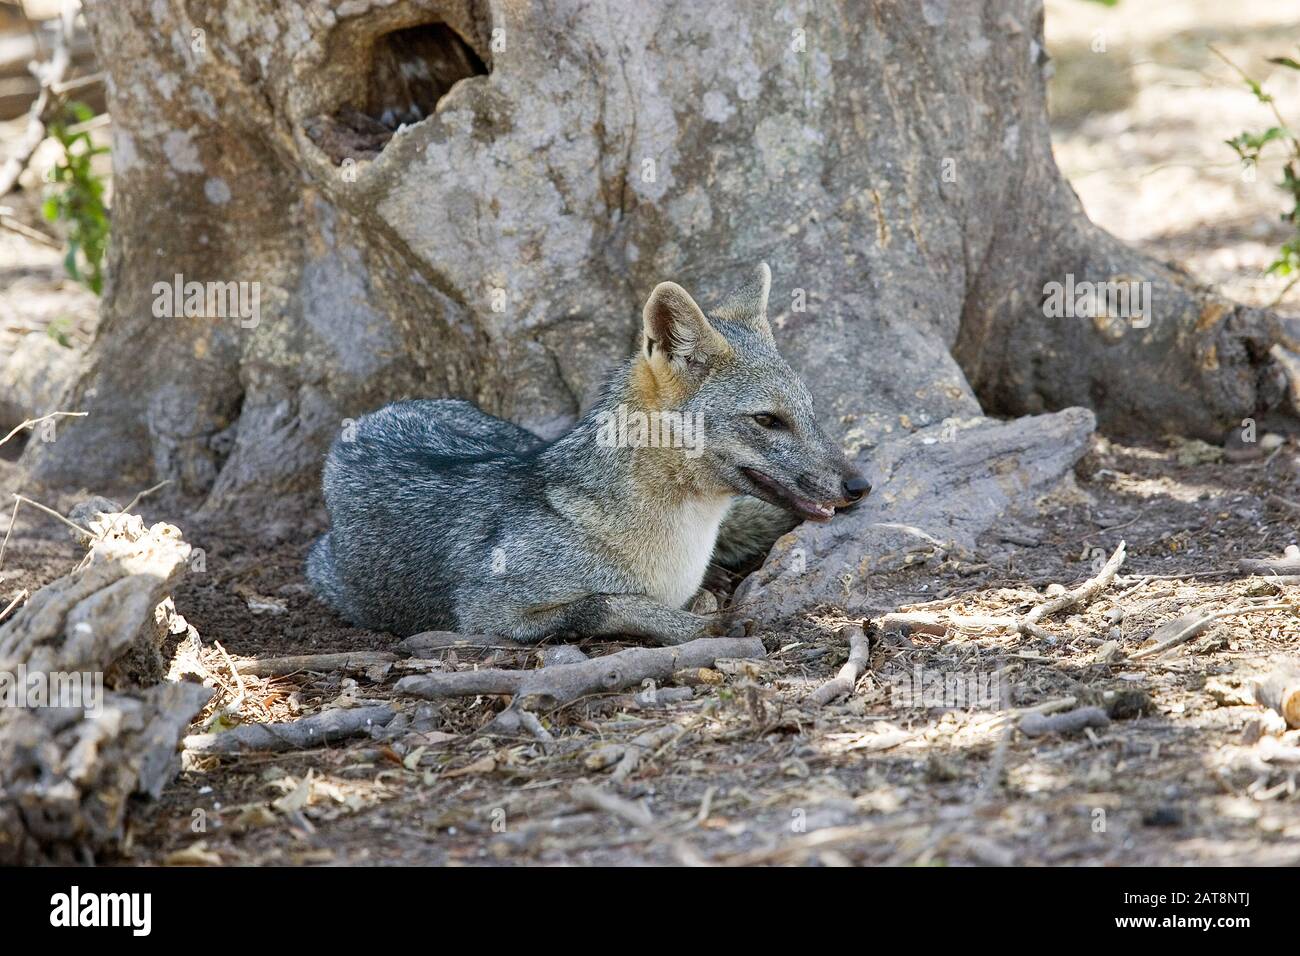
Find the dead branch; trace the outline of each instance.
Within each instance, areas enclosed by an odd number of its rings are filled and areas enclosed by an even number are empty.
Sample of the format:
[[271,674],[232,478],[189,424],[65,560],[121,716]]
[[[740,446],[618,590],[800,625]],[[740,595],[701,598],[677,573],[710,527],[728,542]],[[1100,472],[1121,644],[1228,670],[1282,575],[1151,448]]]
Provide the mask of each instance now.
[[1036,737],[1054,734],[1064,735],[1078,732],[1088,727],[1101,728],[1109,725],[1110,719],[1103,709],[1093,706],[1078,708],[1049,716],[1039,713],[1028,713],[1021,718],[1018,729],[1028,737]]
[[522,729],[543,744],[554,743],[554,738],[534,713],[513,703],[499,714],[482,729],[484,733],[518,734]]
[[398,693],[429,699],[481,695],[503,695],[538,701],[545,707],[562,706],[584,696],[622,690],[646,680],[666,681],[677,669],[710,666],[719,658],[763,657],[763,642],[756,638],[702,638],[675,646],[646,648],[638,647],[581,662],[529,670],[480,669],[441,674],[413,675],[400,679],[395,688]]
[[1026,616],[1026,623],[1037,624],[1045,618],[1067,608],[1080,604],[1087,604],[1113,581],[1126,556],[1126,542],[1121,541],[1115,551],[1099,573],[1077,588],[1049,600],[1031,610]]
[[337,671],[360,670],[379,664],[395,662],[398,658],[396,654],[385,652],[360,652],[327,653],[266,658],[240,662],[236,665],[239,674],[262,677],[275,677],[307,671],[326,673]]
[[851,694],[861,676],[866,670],[869,664],[869,641],[863,628],[859,625],[848,625],[840,629],[840,637],[847,637],[850,650],[848,659],[834,678],[823,684],[804,700],[807,705],[820,708],[840,696]]
[[1253,613],[1276,610],[1291,610],[1294,614],[1296,609],[1290,605],[1282,603],[1274,603],[1232,608],[1210,614],[1192,621],[1181,628],[1169,638],[1160,641],[1156,644],[1139,650],[1129,655],[1129,660],[1137,660],[1161,654],[1192,639],[1206,630],[1210,624],[1222,619]]
[[1055,637],[1039,624],[1044,618],[1075,605],[1089,602],[1113,582],[1126,557],[1126,544],[1122,541],[1099,573],[1076,588],[1054,597],[1037,606],[1024,616],[959,614],[946,610],[936,612],[914,611],[888,613],[878,620],[883,630],[906,625],[910,630],[944,636],[949,628],[974,631],[1007,630],[1043,639]]
[[385,726],[395,715],[395,711],[387,705],[331,710],[295,721],[261,724],[245,724],[224,732],[191,735],[184,738],[183,746],[186,751],[213,754],[235,754],[253,752],[278,752],[313,748],[367,732],[372,726]]
[[637,769],[646,754],[673,743],[688,731],[675,723],[644,732],[625,744],[605,744],[591,753],[584,762],[588,769],[599,770],[617,764],[610,779],[617,784],[621,784]]

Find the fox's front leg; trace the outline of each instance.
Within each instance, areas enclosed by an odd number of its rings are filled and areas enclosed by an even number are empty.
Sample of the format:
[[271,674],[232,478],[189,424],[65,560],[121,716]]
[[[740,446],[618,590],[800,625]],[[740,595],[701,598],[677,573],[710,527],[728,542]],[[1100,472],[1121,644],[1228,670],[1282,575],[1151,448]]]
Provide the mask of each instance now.
[[636,636],[658,645],[679,644],[708,634],[712,620],[686,611],[672,608],[640,594],[588,594],[570,601],[539,604],[520,608],[506,620],[498,620],[485,629],[521,642],[534,643],[556,633],[573,633],[581,637]]

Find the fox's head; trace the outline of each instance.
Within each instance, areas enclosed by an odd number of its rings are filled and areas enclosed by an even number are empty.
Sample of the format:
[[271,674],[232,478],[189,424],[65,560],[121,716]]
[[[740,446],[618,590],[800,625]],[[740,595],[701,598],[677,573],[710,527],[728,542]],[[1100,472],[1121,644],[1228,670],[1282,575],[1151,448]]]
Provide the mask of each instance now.
[[815,521],[827,521],[837,508],[853,504],[870,490],[867,482],[818,424],[807,387],[779,353],[766,315],[772,273],[762,262],[746,282],[707,315],[680,285],[665,281],[656,287],[644,307],[641,352],[632,367],[633,385],[647,407],[676,411],[703,424],[698,452],[685,465],[696,483],[711,490],[748,494]]

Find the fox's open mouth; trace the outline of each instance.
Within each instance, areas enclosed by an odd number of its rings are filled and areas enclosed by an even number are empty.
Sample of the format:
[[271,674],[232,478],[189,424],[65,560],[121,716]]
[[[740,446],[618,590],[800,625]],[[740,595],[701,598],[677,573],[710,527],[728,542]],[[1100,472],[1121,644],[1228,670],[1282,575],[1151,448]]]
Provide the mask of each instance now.
[[751,483],[763,493],[759,496],[808,520],[823,522],[828,520],[836,513],[833,505],[823,504],[797,494],[767,475],[753,468],[741,467],[741,471]]

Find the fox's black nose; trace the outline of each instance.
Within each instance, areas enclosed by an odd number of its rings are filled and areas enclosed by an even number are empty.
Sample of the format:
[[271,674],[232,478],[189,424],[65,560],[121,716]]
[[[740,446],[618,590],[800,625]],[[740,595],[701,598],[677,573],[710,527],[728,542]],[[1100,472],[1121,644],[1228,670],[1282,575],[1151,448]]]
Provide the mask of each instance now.
[[859,473],[855,473],[843,480],[843,495],[849,502],[856,502],[870,492],[870,485],[864,476]]

